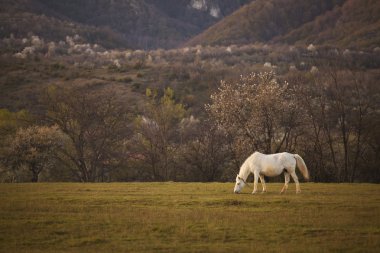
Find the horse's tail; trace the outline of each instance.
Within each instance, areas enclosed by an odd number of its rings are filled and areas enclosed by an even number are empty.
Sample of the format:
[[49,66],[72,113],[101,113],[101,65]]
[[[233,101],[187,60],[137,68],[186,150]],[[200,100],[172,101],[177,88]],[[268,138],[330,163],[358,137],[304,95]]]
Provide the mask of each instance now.
[[306,165],[304,161],[300,155],[296,154],[294,156],[296,160],[296,163],[298,168],[301,172],[302,173],[304,178],[307,180],[309,180],[309,173]]

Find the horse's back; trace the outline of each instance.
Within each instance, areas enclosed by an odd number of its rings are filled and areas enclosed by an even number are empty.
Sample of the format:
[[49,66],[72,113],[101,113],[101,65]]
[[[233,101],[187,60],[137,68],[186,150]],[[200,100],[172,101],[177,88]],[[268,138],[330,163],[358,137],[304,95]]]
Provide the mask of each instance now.
[[283,152],[281,153],[280,153],[265,155],[269,161],[270,162],[272,162],[277,163],[283,167],[290,167],[294,166],[296,162],[294,158],[294,154],[293,154],[287,152]]
[[294,158],[294,155],[286,152],[266,155],[267,154],[263,154],[256,152],[250,157],[254,158],[253,161],[254,166],[260,170],[263,174],[269,176],[273,176],[281,174],[284,169],[294,169],[296,164],[296,162]]

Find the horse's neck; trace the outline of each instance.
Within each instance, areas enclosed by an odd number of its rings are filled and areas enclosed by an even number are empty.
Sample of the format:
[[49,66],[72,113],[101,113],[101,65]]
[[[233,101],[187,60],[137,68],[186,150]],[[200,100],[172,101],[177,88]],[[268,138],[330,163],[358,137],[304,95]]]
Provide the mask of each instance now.
[[248,163],[245,162],[240,169],[239,173],[239,177],[244,178],[242,179],[247,180],[248,176],[249,176],[250,172],[249,168]]

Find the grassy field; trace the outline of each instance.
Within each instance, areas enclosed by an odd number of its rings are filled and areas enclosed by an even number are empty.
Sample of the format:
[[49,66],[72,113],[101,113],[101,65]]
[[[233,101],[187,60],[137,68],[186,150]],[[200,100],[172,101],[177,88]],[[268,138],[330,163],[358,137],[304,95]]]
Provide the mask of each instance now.
[[0,252],[260,252],[380,252],[380,185],[364,184],[300,184],[303,191],[300,195],[295,195],[295,187],[292,183],[286,195],[279,195],[282,184],[268,184],[268,192],[264,194],[250,195],[250,188],[245,188],[242,194],[232,194],[233,183],[126,183],[92,184],[60,183],[39,183],[37,184],[0,184]]

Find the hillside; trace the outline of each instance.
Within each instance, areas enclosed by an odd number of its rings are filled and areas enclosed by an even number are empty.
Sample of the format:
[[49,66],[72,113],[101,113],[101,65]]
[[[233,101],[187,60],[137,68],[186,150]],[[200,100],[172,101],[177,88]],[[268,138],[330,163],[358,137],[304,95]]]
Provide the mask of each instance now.
[[307,23],[299,28],[294,30],[287,34],[274,39],[275,42],[284,42],[290,44],[299,43],[308,44],[313,43],[317,44],[336,45],[341,47],[358,48],[373,48],[380,45],[380,2],[376,0],[347,0],[343,6],[339,6],[321,16],[317,17],[314,21]]
[[18,36],[25,36],[32,33],[45,39],[55,41],[64,40],[67,35],[72,36],[77,34],[84,38],[90,43],[96,43],[108,48],[169,48],[177,46],[216,22],[248,2],[248,0],[235,0],[231,1],[221,0],[210,0],[206,1],[188,0],[177,1],[173,0],[157,1],[148,0],[140,1],[133,0],[105,1],[97,1],[83,0],[79,1],[19,0],[13,1],[5,0],[0,3],[0,37],[7,37],[11,34]]
[[342,47],[357,47],[374,48],[379,44],[380,32],[380,2],[375,0],[368,0],[364,1],[358,0],[313,0],[309,1],[295,0],[258,0],[243,7],[231,15],[208,29],[188,42],[187,45],[222,45],[256,43],[254,42],[271,43],[304,44],[314,43],[321,45],[325,44]]

